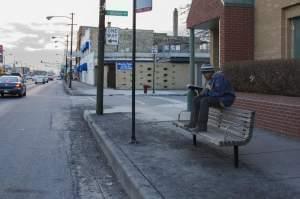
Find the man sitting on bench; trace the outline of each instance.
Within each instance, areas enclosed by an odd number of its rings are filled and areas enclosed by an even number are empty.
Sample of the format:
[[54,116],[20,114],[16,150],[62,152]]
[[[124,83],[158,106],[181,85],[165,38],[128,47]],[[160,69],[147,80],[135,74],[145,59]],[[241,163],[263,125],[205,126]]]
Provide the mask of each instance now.
[[214,71],[214,67],[211,65],[205,64],[201,66],[201,70],[206,80],[206,87],[201,91],[199,95],[194,97],[193,100],[191,115],[190,123],[185,126],[188,128],[193,128],[192,131],[197,133],[200,132],[207,132],[207,127],[209,107],[217,107],[221,108],[228,107],[232,105],[235,99],[235,94],[233,89],[229,81],[225,78],[224,74],[220,71],[216,72]]

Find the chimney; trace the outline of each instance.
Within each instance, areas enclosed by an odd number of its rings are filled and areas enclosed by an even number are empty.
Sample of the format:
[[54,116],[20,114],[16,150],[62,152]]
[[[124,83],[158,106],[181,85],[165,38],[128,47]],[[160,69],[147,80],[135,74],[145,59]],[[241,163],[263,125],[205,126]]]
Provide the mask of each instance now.
[[175,8],[173,14],[173,36],[178,36],[178,12],[177,8]]

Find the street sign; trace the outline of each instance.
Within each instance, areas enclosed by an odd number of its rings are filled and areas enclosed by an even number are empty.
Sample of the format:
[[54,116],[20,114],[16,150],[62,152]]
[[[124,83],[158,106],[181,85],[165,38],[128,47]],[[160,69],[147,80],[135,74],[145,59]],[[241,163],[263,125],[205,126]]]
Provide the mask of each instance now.
[[136,0],[136,12],[138,13],[150,11],[152,10],[152,0]]
[[119,37],[119,28],[113,27],[107,27],[106,30],[106,45],[118,45]]
[[118,62],[116,63],[117,69],[118,70],[124,71],[128,70],[132,70],[132,63],[130,62]]
[[151,51],[152,53],[152,55],[156,55],[158,53],[158,49],[157,46],[153,46]]
[[105,13],[106,15],[115,16],[128,16],[128,11],[124,11],[114,10],[106,10]]

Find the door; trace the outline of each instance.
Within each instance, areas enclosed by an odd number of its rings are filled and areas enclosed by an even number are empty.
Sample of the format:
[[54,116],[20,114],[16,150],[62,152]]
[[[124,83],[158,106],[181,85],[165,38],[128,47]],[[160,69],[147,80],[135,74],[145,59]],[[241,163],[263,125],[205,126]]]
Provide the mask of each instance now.
[[108,69],[107,78],[107,84],[108,88],[116,88],[116,69],[115,65],[109,65]]
[[294,43],[293,45],[294,49],[294,58],[300,59],[300,17],[297,17],[293,19],[294,31],[294,41],[293,39]]

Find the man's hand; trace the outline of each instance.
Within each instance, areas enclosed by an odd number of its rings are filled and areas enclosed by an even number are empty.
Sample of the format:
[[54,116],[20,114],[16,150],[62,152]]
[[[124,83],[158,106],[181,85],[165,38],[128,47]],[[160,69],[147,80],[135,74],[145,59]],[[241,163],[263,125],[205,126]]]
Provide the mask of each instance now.
[[206,89],[211,90],[212,88],[212,87],[208,82],[206,85]]

